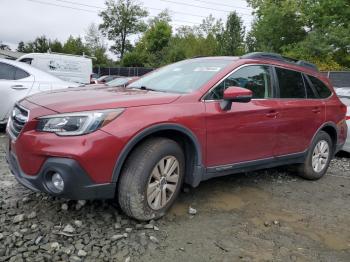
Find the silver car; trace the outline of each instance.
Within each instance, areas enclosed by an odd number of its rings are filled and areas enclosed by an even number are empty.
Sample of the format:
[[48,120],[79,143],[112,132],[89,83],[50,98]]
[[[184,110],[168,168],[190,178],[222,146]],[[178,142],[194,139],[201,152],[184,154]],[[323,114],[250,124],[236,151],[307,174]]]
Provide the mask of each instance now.
[[338,88],[337,87],[336,92],[338,96],[341,100],[347,107],[346,123],[347,123],[348,128],[347,139],[345,144],[344,145],[342,150],[350,153],[350,88]]
[[76,86],[79,84],[64,81],[54,76],[33,67],[25,63],[4,59],[0,59],[0,129],[2,129],[7,122],[11,109],[17,101],[29,95],[40,92]]

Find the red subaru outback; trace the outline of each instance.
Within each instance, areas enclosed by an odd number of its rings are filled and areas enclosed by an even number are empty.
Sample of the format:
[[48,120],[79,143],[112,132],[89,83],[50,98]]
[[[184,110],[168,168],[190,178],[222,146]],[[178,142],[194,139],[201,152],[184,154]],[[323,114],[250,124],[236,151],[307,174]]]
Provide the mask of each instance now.
[[34,95],[19,102],[14,108],[8,124],[9,143],[7,157],[11,170],[19,182],[30,189],[69,199],[104,199],[116,197],[126,214],[140,220],[147,220],[161,217],[174,202],[182,184],[186,183],[194,187],[204,180],[224,175],[289,164],[297,164],[302,177],[313,180],[321,178],[326,172],[331,159],[344,143],[347,132],[345,121],[346,108],[337,97],[328,80],[311,64],[300,61],[294,61],[275,54],[255,53],[239,57],[206,57],[187,60],[164,67],[145,76],[125,88],[78,88]]

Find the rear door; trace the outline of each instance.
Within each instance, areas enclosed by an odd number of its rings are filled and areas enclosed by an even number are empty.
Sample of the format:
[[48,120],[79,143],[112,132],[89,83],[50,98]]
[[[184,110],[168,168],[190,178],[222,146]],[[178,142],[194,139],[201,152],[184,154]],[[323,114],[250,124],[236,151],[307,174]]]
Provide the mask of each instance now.
[[275,67],[275,75],[278,81],[278,98],[276,99],[279,114],[277,124],[277,133],[276,138],[277,142],[274,151],[274,156],[280,156],[304,152],[308,147],[314,135],[322,124],[324,123],[325,115],[325,104],[315,93],[315,91],[306,77],[300,72],[278,67]]
[[0,122],[6,122],[10,111],[15,103],[17,101],[25,97],[29,92],[33,85],[34,81],[34,77],[25,71],[19,68],[6,63],[0,63]]

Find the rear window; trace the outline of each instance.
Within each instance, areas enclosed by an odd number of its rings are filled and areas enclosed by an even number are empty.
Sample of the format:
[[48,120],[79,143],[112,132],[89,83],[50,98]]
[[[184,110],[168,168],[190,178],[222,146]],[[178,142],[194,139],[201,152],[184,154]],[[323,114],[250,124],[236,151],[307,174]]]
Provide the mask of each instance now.
[[281,68],[276,68],[277,78],[278,78],[280,94],[280,98],[306,98],[306,94],[305,89],[303,78],[301,73],[296,71],[289,70]]
[[329,89],[322,81],[317,78],[312,76],[308,76],[313,86],[317,92],[320,98],[328,98],[332,93]]

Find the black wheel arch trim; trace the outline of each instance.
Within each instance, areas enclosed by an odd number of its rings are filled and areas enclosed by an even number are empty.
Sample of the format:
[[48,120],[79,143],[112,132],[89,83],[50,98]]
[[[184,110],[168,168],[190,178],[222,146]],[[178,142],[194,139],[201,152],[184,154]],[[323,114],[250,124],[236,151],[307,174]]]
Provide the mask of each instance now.
[[188,137],[193,143],[195,148],[196,153],[196,157],[197,163],[195,163],[194,172],[190,176],[186,182],[193,186],[197,186],[200,182],[205,171],[205,169],[202,164],[202,152],[200,144],[197,138],[192,131],[188,128],[182,125],[170,123],[163,123],[151,126],[141,131],[130,140],[123,149],[119,155],[114,168],[112,178],[112,182],[117,182],[121,173],[124,164],[127,158],[136,145],[142,140],[148,136],[160,131],[178,131],[182,133]]
[[333,146],[334,155],[336,154],[336,150],[338,141],[338,129],[336,124],[332,122],[327,122],[323,124],[317,129],[317,130],[313,136],[309,144],[309,148],[310,146],[319,132],[326,127],[331,127],[335,130],[336,134],[336,140]]

